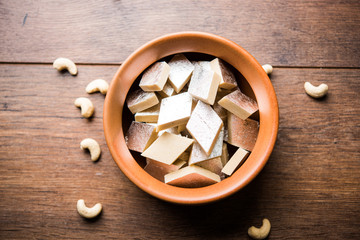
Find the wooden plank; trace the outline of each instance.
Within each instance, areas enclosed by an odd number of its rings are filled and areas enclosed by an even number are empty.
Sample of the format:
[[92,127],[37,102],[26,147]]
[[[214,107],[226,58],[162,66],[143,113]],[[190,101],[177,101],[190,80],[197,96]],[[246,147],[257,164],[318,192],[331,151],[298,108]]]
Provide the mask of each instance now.
[[0,34],[3,38],[0,47],[0,62],[34,62],[49,63],[61,56],[68,57],[79,63],[121,63],[136,49],[150,40],[168,33],[193,30],[214,33],[232,40],[245,48],[262,64],[268,63],[277,66],[356,67],[360,67],[360,30],[360,1],[276,1],[248,0],[239,2],[235,1],[209,1],[205,0],[177,1],[85,1],[81,0],[69,1],[2,1],[0,5]]
[[[104,98],[101,94],[87,95],[84,90],[87,83],[101,77],[109,81],[117,70],[117,66],[79,66],[79,75],[74,77],[67,73],[59,73],[49,65],[15,64],[0,64],[1,95],[0,103],[0,239],[38,238],[43,239],[112,239],[248,239],[247,228],[253,225],[259,226],[263,217],[269,218],[272,225],[270,239],[355,239],[359,238],[360,192],[360,127],[359,85],[360,69],[319,69],[275,68],[271,78],[278,97],[280,112],[280,125],[277,143],[268,163],[260,174],[251,184],[228,199],[209,205],[192,207],[169,204],[156,199],[141,191],[125,177],[115,164],[106,146],[102,128],[102,106]],[[82,197],[90,205],[101,202],[105,209],[100,217],[91,221],[83,220],[76,211],[76,201]],[[83,137],[94,137],[100,144],[103,151],[100,161],[92,163],[88,154],[80,149],[79,144]],[[73,100],[80,96],[87,96],[95,103],[95,117],[91,120],[81,118],[79,110],[73,106]],[[315,84],[326,82],[329,86],[329,94],[325,99],[315,100],[306,95],[303,88],[304,81],[310,81]]]
[[[279,213],[280,221],[290,222],[294,220],[296,224],[292,223],[280,224],[282,233],[278,233],[279,238],[284,234],[289,237],[295,234],[294,239],[315,238],[327,238],[340,239],[351,238],[352,226],[360,227],[360,222],[357,218],[360,210],[357,206],[360,199],[360,177],[358,173],[360,168],[360,162],[355,159],[360,159],[360,124],[359,120],[360,108],[358,104],[360,98],[357,93],[360,89],[356,79],[360,75],[360,70],[314,69],[275,69],[271,79],[277,92],[280,109],[280,126],[277,143],[268,165],[268,180],[277,175],[276,183],[267,182],[261,189],[269,187],[282,193],[272,197],[279,209],[287,208],[292,210],[287,213]],[[306,95],[303,87],[304,81],[311,81],[315,86],[323,82],[329,85],[329,93],[324,99],[316,100]],[[311,225],[315,228],[308,231]],[[358,237],[358,233],[353,233]],[[269,186],[274,184],[278,186]]]

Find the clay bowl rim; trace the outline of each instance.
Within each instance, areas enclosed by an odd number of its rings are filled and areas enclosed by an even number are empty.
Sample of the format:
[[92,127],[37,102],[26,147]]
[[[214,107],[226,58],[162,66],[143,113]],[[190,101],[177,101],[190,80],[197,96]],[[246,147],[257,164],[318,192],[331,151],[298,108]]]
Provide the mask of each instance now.
[[[113,78],[105,99],[103,115],[103,124],[106,141],[112,156],[114,160],[123,173],[137,186],[144,191],[157,198],[173,203],[194,205],[214,202],[229,196],[236,192],[245,186],[258,175],[265,165],[274,147],[278,131],[279,117],[278,103],[274,89],[268,76],[254,57],[237,44],[225,38],[213,34],[202,32],[178,32],[159,37],[145,44],[132,53],[121,65]],[[126,146],[122,126],[122,117],[125,98],[132,84],[143,71],[154,62],[167,56],[187,52],[204,53],[225,60],[240,72],[246,79],[254,93],[259,107],[260,125],[258,137],[253,150],[243,165],[231,176],[218,183],[203,188],[182,188],[169,185],[161,182],[151,176],[140,167]]]

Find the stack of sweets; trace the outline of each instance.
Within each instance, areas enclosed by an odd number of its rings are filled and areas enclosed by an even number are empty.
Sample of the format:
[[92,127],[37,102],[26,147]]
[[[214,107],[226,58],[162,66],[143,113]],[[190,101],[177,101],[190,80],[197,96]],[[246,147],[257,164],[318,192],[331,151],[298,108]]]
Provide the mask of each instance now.
[[[139,89],[129,93],[126,100],[127,106],[134,115],[135,120],[131,124],[125,136],[126,143],[129,149],[140,153],[147,160],[144,170],[158,180],[174,186],[190,188],[207,186],[218,182],[232,175],[244,162],[254,147],[257,138],[259,127],[259,121],[248,118],[259,110],[256,101],[242,93],[237,84],[236,77],[230,66],[220,59],[216,58],[211,61],[189,61],[184,54],[175,54],[168,63],[164,61],[156,62],[143,72]],[[229,158],[228,144],[234,146],[238,149]]]

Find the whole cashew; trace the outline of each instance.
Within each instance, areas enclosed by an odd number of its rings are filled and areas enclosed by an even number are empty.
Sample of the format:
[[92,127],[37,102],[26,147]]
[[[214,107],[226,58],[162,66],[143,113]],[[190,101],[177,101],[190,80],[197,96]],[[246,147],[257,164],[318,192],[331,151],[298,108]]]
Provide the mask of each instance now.
[[92,208],[88,208],[85,204],[84,200],[82,199],[81,199],[77,201],[77,210],[79,214],[83,217],[88,218],[93,218],[99,215],[102,210],[102,204],[100,203],[95,204]]
[[94,111],[94,107],[90,99],[83,97],[79,97],[81,98],[77,98],[74,103],[76,107],[81,107],[81,114],[83,117],[88,118],[92,116]]
[[320,98],[326,95],[328,91],[328,87],[327,85],[323,83],[316,87],[314,86],[309,82],[305,82],[304,87],[307,94],[314,98]]
[[82,150],[87,149],[89,150],[91,156],[91,160],[93,161],[97,161],[99,159],[101,152],[100,145],[95,140],[90,138],[85,138],[87,139],[83,139],[80,144],[80,147]]
[[74,62],[67,58],[57,58],[53,63],[53,67],[59,71],[64,70],[62,69],[67,69],[71,75],[77,75],[77,68]]
[[99,91],[104,95],[106,95],[107,91],[109,87],[109,85],[105,80],[101,79],[96,79],[89,83],[86,87],[86,92],[89,93],[93,93]]
[[267,64],[266,64],[262,66],[265,71],[267,74],[271,74],[273,71],[273,67],[271,65]]
[[268,219],[264,218],[263,221],[263,225],[259,228],[257,228],[253,226],[248,229],[248,234],[251,238],[256,239],[265,239],[268,235],[270,231],[271,227],[270,221]]

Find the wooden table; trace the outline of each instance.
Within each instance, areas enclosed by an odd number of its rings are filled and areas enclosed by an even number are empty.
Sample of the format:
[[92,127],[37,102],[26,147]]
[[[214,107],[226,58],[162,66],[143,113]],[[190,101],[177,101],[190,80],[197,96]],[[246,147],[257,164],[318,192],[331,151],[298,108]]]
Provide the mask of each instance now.
[[[248,239],[247,230],[251,225],[259,226],[263,217],[270,218],[272,227],[269,239],[360,239],[360,12],[360,1],[224,1],[17,1],[0,2],[0,191],[0,239]],[[87,95],[84,89],[87,83],[96,78],[102,78],[110,82],[117,69],[130,53],[148,41],[164,34],[187,30],[210,32],[230,39],[246,49],[262,64],[268,63],[274,65],[274,72],[270,77],[277,95],[280,109],[280,124],[276,146],[265,168],[248,186],[225,200],[204,206],[180,206],[161,201],[145,193],[128,180],[112,159],[104,138],[102,119],[104,97],[100,94]],[[89,206],[101,201],[104,213],[94,220],[85,220],[76,212],[76,201],[82,197]],[[100,143],[103,152],[100,160],[96,163],[90,162],[88,153],[79,149],[79,142],[86,137],[92,137]],[[53,60],[60,56],[67,57],[77,62],[79,73],[75,78],[67,73],[60,73],[51,67]],[[73,104],[74,99],[82,96],[89,97],[95,105],[95,115],[90,121],[81,117],[79,111]],[[324,99],[316,100],[306,95],[303,86],[305,80],[317,85],[323,82],[329,84],[329,94]]]

